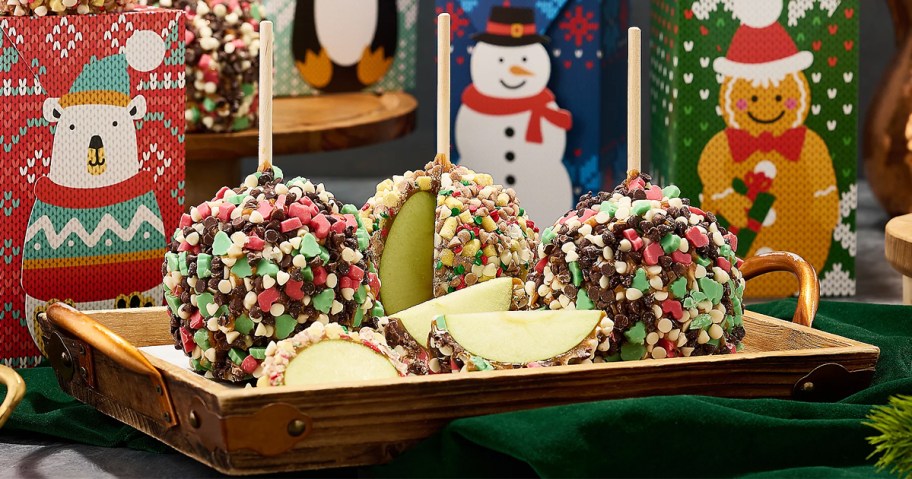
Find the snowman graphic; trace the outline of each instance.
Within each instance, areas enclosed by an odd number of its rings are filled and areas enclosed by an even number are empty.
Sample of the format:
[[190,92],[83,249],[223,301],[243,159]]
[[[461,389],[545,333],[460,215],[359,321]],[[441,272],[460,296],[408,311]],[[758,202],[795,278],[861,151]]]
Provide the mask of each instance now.
[[36,180],[34,192],[36,200],[29,219],[23,251],[22,285],[26,295],[26,317],[31,334],[37,341],[35,317],[49,302],[64,301],[80,309],[105,309],[121,306],[156,305],[162,302],[160,267],[166,243],[160,210],[153,188],[152,173],[141,169],[134,121],[142,119],[146,113],[146,101],[143,95],[130,96],[128,67],[143,72],[152,71],[162,63],[166,48],[163,39],[153,31],[137,31],[128,40],[122,52],[99,59],[93,58],[85,65],[67,93],[58,98],[47,98],[43,105],[43,117],[55,127],[49,174]]
[[572,125],[571,113],[557,106],[554,95],[547,87],[551,73],[550,57],[544,45],[550,39],[536,33],[534,11],[529,8],[494,6],[491,11],[485,31],[472,37],[478,41],[471,52],[470,69],[472,83],[464,90],[455,123],[455,143],[462,160],[491,174],[496,183],[514,188],[533,220],[549,222],[565,214],[574,198],[571,180],[562,162],[566,144],[566,132]]
[[[741,24],[734,35],[726,55],[715,60],[713,67],[723,78],[719,98],[720,108],[727,128],[714,136],[706,145],[699,160],[698,173],[703,184],[702,205],[705,210],[717,212],[721,222],[738,236],[738,255],[749,256],[772,250],[792,251],[804,257],[819,271],[824,267],[839,218],[839,201],[835,174],[828,147],[819,135],[804,125],[811,103],[809,83],[803,71],[813,63],[812,52],[798,50],[795,43],[778,20],[783,9],[783,0],[731,0],[732,11]],[[751,293],[760,296],[780,296],[793,294],[797,288],[794,281],[779,275],[767,275],[752,282]]]

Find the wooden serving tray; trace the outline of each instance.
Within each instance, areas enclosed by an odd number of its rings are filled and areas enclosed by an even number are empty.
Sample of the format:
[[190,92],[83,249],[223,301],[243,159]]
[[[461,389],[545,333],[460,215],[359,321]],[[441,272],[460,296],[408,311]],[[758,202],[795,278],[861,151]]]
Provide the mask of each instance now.
[[[166,308],[151,308],[80,313],[58,302],[38,318],[44,347],[64,391],[108,415],[145,432],[189,456],[226,474],[253,474],[384,463],[457,418],[587,401],[653,395],[692,394],[742,398],[765,397],[833,401],[868,386],[880,351],[877,347],[748,311],[744,315],[744,351],[739,354],[424,376],[307,387],[243,388],[217,383],[138,348],[173,345]],[[816,310],[816,275],[804,262],[796,321],[809,325]],[[779,255],[778,259],[748,262],[741,268],[747,278],[767,271],[787,269],[796,272],[796,257]]]

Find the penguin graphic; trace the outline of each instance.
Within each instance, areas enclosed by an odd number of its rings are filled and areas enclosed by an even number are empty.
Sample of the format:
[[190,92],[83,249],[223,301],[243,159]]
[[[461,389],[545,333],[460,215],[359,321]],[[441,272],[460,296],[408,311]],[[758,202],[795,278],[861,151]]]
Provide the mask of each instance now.
[[315,89],[325,92],[345,92],[362,90],[380,80],[392,65],[398,40],[398,12],[395,0],[299,0],[296,5],[292,42],[292,49],[296,65],[303,79]]

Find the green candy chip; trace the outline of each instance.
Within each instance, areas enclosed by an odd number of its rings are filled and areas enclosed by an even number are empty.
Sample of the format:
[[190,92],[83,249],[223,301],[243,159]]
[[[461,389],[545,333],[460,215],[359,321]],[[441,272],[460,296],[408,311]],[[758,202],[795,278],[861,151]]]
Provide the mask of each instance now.
[[204,328],[196,331],[193,337],[195,343],[204,351],[210,348],[211,346],[209,339],[209,334],[208,330]]
[[606,201],[600,204],[599,208],[600,212],[605,212],[612,217],[614,216],[618,208],[618,204],[614,202]]
[[643,358],[646,352],[646,346],[641,344],[626,343],[621,347],[620,358],[624,361],[632,361],[639,360]]
[[364,314],[364,310],[359,307],[356,310],[352,325],[356,328],[361,326],[363,319]]
[[631,287],[639,290],[645,293],[650,287],[649,283],[646,277],[646,272],[643,268],[639,268],[635,274],[634,278],[631,284]]
[[313,280],[314,276],[313,275],[312,269],[308,266],[305,267],[305,268],[301,270],[302,276],[304,280],[309,282]]
[[167,269],[169,272],[174,271],[179,271],[179,266],[178,255],[168,251],[165,255],[167,265]]
[[687,291],[687,279],[684,277],[680,277],[671,284],[670,289],[673,296],[675,298],[681,299],[686,295]]
[[701,329],[705,329],[712,325],[712,320],[709,314],[701,314],[692,320],[688,329],[690,330]]
[[[353,298],[358,305],[362,304],[365,302],[367,295],[367,291],[365,285],[361,284],[355,291]],[[360,312],[360,307],[359,310]]]
[[630,343],[643,344],[645,340],[646,334],[645,324],[641,322],[637,322],[634,326],[627,330],[624,334]]
[[237,348],[230,348],[228,355],[229,357],[235,364],[240,365],[247,356],[246,352]]
[[673,185],[667,185],[662,191],[664,196],[670,198],[677,198],[681,195],[681,190],[677,186]]
[[299,249],[301,253],[305,255],[308,259],[316,256],[320,254],[320,246],[317,241],[316,237],[310,233],[306,233],[302,238],[301,244]]
[[261,259],[256,265],[257,271],[258,276],[270,276],[274,278],[276,277],[279,271],[279,267],[273,262],[265,259]]
[[226,255],[230,246],[233,244],[229,236],[223,231],[219,231],[215,236],[213,241],[212,250],[213,254],[220,256]]
[[670,233],[663,237],[660,242],[664,252],[667,254],[670,254],[679,249],[681,241],[680,237],[674,234]]
[[239,258],[231,269],[231,273],[238,277],[243,278],[249,277],[252,273],[252,270],[248,262],[245,258]]
[[169,307],[173,314],[178,315],[181,304],[180,298],[170,293],[166,292],[164,295],[167,303]]
[[576,309],[581,310],[592,310],[595,306],[589,297],[585,290],[579,290],[577,294],[576,305]]
[[581,284],[583,278],[581,270],[577,261],[572,261],[568,263],[568,267],[572,276],[572,281],[574,286],[579,287]]
[[297,320],[292,316],[287,314],[283,314],[275,318],[275,335],[277,339],[284,339],[288,337],[294,329],[297,324]]
[[208,305],[213,302],[214,298],[212,294],[207,292],[197,294],[197,306],[201,314],[205,318],[213,317],[208,310]]
[[256,359],[259,360],[264,360],[266,356],[266,347],[252,347],[248,349],[248,353]]
[[330,311],[335,297],[333,289],[325,289],[312,297],[312,303],[315,309],[316,309],[323,313],[328,313]]
[[178,265],[180,273],[184,276],[187,276],[189,273],[189,264],[187,260],[187,252],[180,252],[178,255]]
[[558,235],[553,231],[553,227],[547,227],[542,233],[541,240],[542,244],[548,244]]
[[204,253],[197,254],[197,266],[196,273],[199,278],[207,278],[211,276],[211,264],[212,256],[208,254]]
[[371,309],[371,313],[370,313],[372,317],[381,317],[385,315],[385,311],[383,306],[379,301],[375,301],[374,304],[373,308]]
[[247,314],[242,314],[235,319],[234,330],[242,334],[249,335],[254,328],[254,324]]
[[637,200],[632,203],[631,212],[636,215],[643,215],[650,210],[652,204],[651,200]]

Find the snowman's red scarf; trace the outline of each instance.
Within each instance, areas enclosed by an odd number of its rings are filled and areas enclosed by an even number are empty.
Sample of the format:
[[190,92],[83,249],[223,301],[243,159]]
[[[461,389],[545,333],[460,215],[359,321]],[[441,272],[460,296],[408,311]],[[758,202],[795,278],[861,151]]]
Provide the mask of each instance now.
[[529,97],[510,99],[497,98],[484,95],[477,90],[474,85],[469,85],[463,93],[462,98],[462,103],[470,108],[483,114],[492,115],[504,115],[515,114],[530,111],[531,115],[527,127],[525,140],[530,143],[543,143],[541,124],[542,118],[564,130],[569,130],[572,125],[572,117],[569,111],[549,106],[555,99],[554,93],[547,89],[536,95]]
[[85,209],[106,207],[124,202],[142,195],[150,191],[152,187],[152,178],[151,172],[143,170],[132,177],[119,183],[105,187],[88,189],[67,187],[55,183],[45,176],[38,179],[35,186],[35,195],[39,201],[60,207]]

